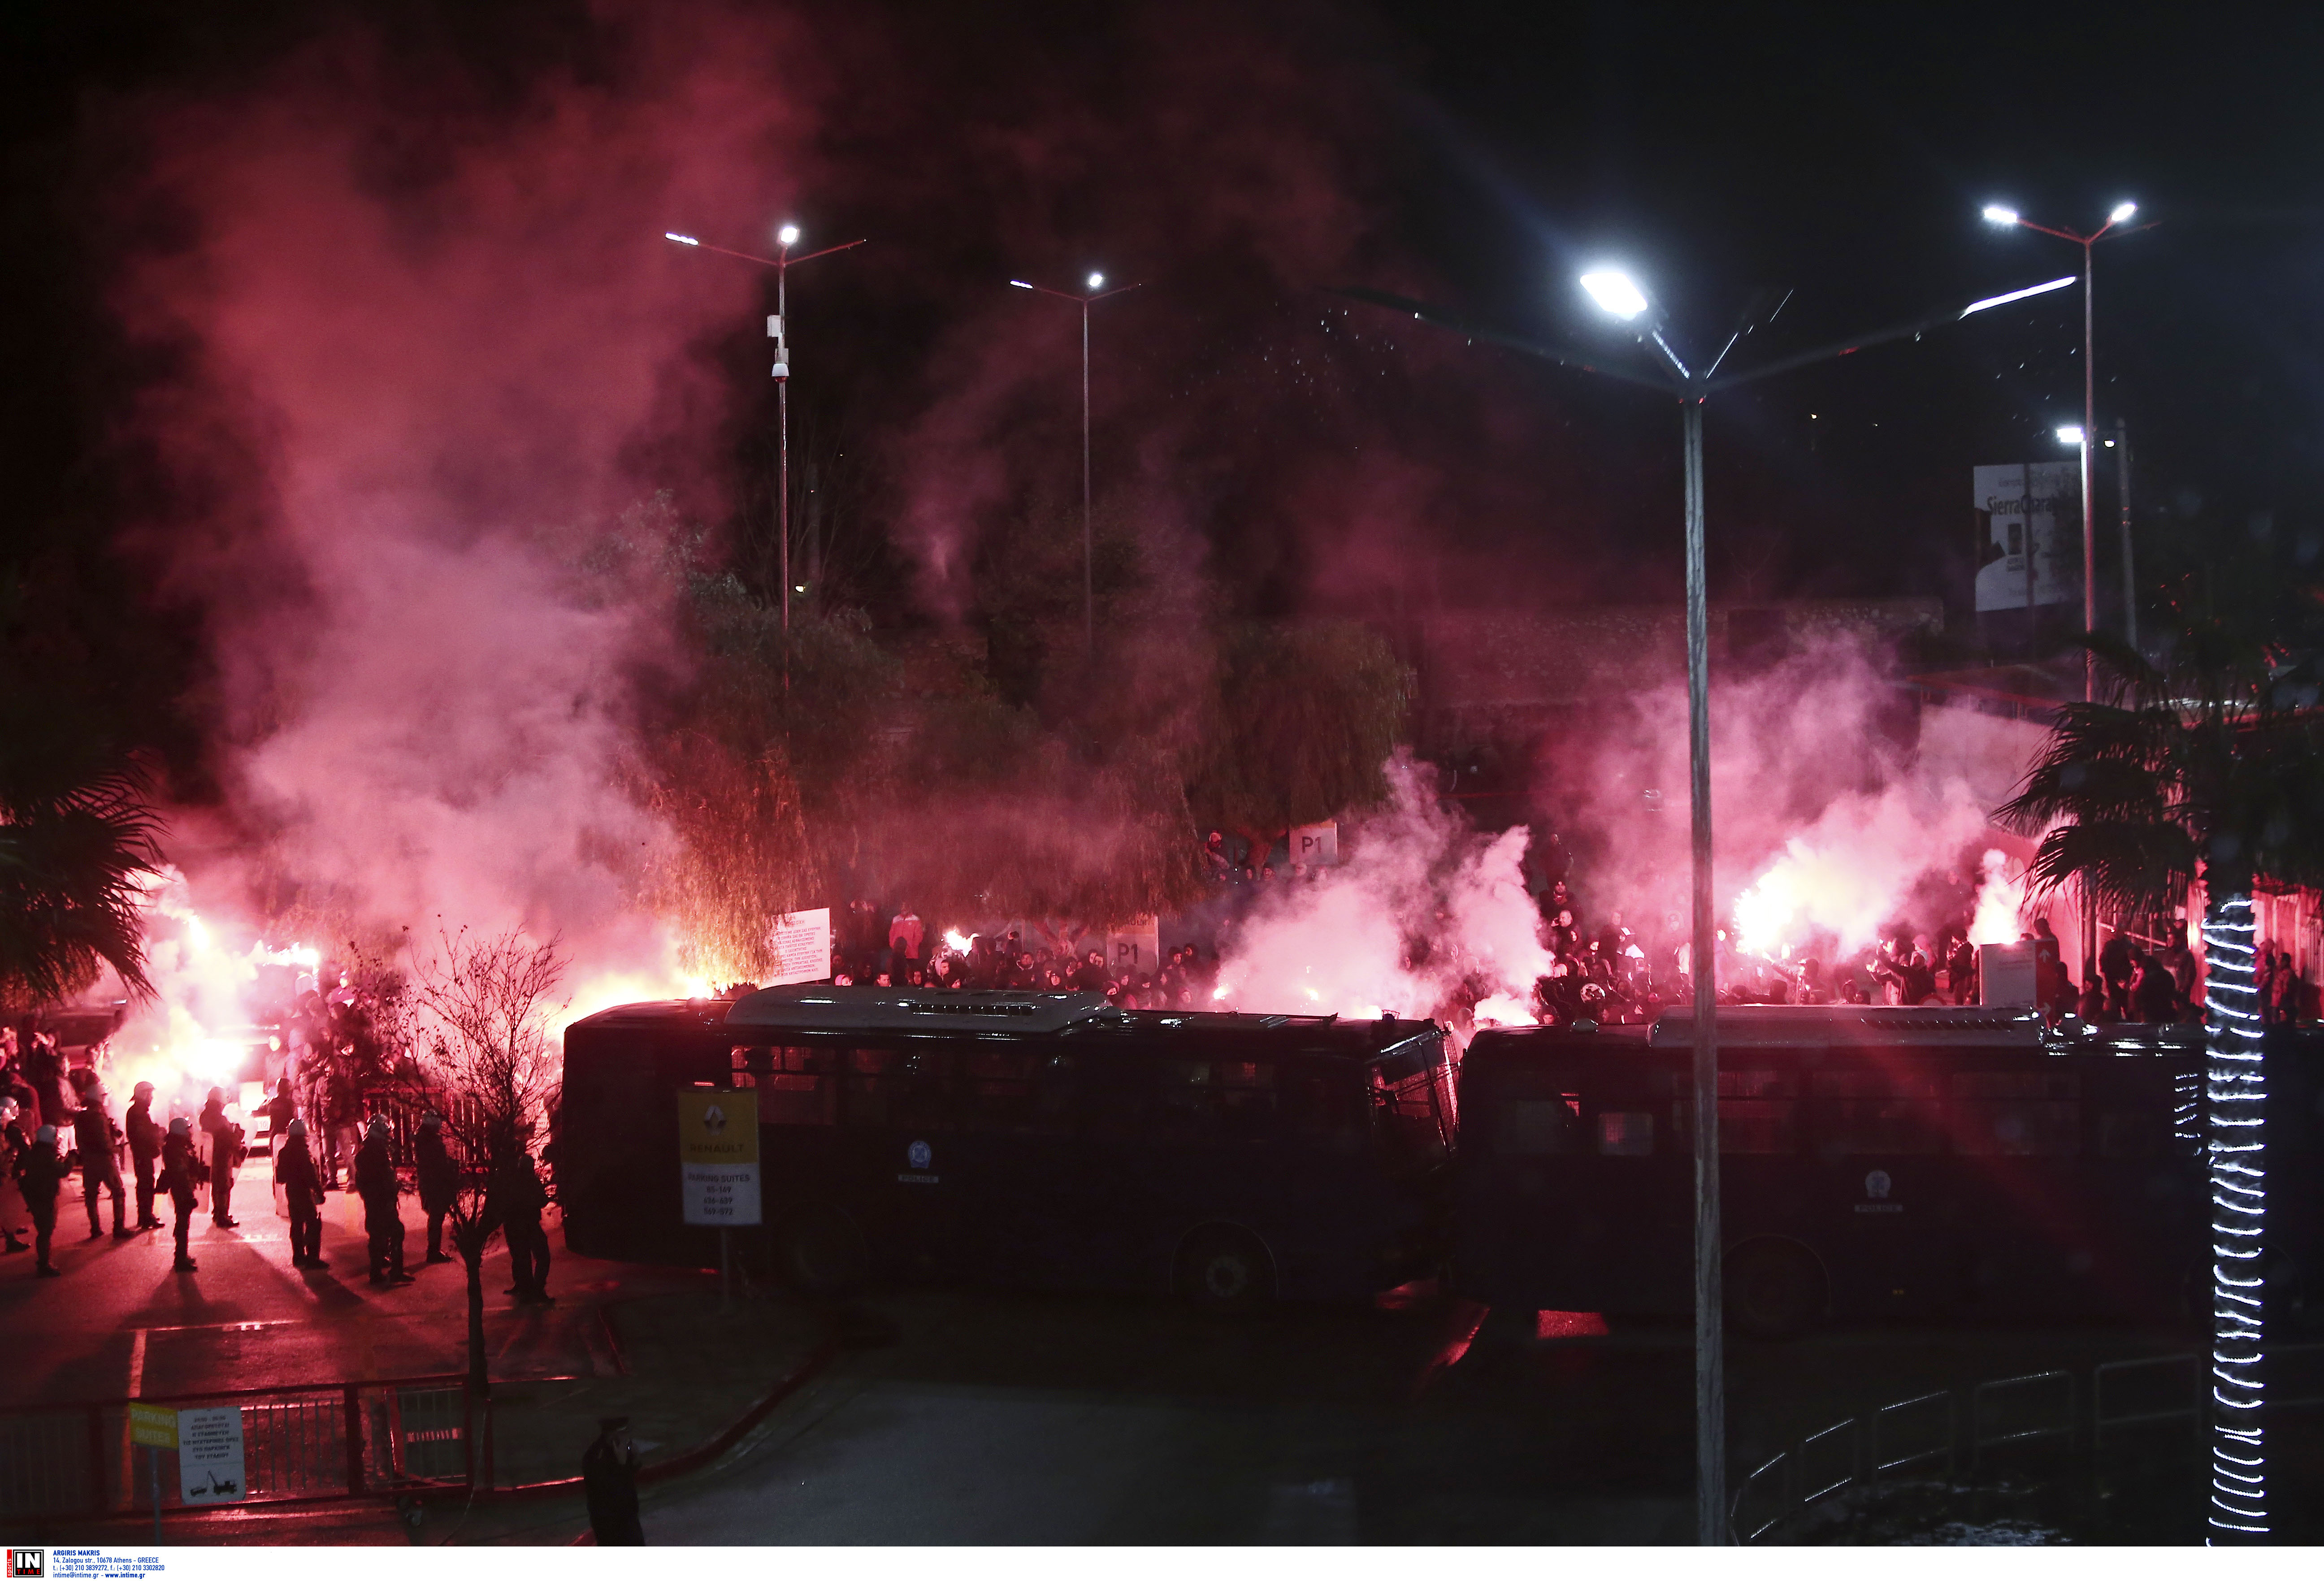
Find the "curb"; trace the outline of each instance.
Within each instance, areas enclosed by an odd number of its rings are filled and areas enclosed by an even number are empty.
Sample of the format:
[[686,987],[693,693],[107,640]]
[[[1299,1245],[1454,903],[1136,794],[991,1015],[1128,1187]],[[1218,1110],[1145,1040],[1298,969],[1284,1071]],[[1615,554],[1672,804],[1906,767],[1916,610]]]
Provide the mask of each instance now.
[[[642,1485],[686,1475],[709,1466],[728,1453],[788,1397],[834,1359],[842,1348],[835,1339],[825,1338],[808,1356],[713,1439],[675,1457],[639,1466],[638,1482]],[[578,1493],[583,1489],[584,1478],[576,1476],[497,1487],[475,1488],[472,1497],[478,1502]]]

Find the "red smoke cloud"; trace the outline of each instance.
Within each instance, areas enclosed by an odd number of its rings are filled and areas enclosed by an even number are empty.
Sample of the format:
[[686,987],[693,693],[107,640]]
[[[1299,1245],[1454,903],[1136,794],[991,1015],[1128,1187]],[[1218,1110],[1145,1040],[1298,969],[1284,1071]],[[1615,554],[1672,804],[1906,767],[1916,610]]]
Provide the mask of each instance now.
[[433,60],[421,69],[365,39],[309,51],[231,97],[151,107],[151,167],[134,212],[169,216],[173,244],[129,258],[115,297],[130,332],[174,360],[140,413],[185,502],[176,519],[143,536],[178,592],[205,602],[213,636],[224,775],[235,818],[316,901],[420,929],[433,920],[565,932],[586,957],[659,958],[630,894],[639,860],[661,836],[612,785],[632,716],[637,666],[672,662],[663,612],[650,596],[576,577],[575,559],[613,511],[672,476],[706,493],[722,391],[696,352],[714,330],[753,313],[759,281],[659,239],[700,217],[764,214],[791,189],[805,131],[781,26],[723,20],[711,31],[640,16],[603,78],[551,73],[511,99]]

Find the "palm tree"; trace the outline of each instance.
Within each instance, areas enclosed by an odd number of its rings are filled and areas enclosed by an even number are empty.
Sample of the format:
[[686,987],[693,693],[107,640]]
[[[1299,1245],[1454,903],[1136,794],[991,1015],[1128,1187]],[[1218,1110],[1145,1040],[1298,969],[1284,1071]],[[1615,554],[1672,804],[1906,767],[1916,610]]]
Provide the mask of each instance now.
[[69,998],[90,984],[109,965],[132,991],[145,992],[142,880],[161,866],[148,777],[135,759],[16,707],[0,728],[0,1007],[19,1007]]
[[2264,1321],[2265,1088],[2257,1007],[2253,886],[2259,877],[2309,886],[2324,879],[2324,730],[2319,722],[2317,647],[2288,648],[2210,620],[2179,636],[2159,666],[2105,636],[2089,639],[2111,676],[2106,701],[2065,704],[2020,794],[1995,814],[2005,826],[2043,837],[2028,877],[2036,896],[2078,882],[2096,899],[2134,910],[2158,911],[2182,904],[2197,877],[2204,882],[2207,1145],[2213,1204],[2212,1528],[2221,1539],[2256,1540],[2268,1532],[2262,1384]]

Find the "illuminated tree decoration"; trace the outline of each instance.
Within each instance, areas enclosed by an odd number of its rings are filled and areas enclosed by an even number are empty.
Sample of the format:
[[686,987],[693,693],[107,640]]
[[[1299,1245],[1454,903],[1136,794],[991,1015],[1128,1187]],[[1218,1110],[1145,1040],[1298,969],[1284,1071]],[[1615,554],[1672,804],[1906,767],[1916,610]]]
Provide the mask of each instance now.
[[2265,1191],[2264,1073],[2255,981],[2255,926],[2249,897],[2238,894],[2216,906],[2203,931],[2207,956],[2209,1158],[2213,1232],[2212,1473],[2209,1524],[2217,1530],[2250,1536],[2268,1533],[2264,1428],[2264,1294],[2263,1271]]

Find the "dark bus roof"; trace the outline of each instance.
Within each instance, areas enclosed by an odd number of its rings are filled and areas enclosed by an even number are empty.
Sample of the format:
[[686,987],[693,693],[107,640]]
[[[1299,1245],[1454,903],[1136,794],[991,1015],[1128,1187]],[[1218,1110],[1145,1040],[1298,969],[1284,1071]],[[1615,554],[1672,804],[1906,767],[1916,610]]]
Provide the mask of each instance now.
[[758,990],[736,1000],[655,1001],[615,1007],[575,1021],[568,1030],[721,1030],[736,1041],[764,1042],[787,1034],[966,1034],[982,1039],[1085,1038],[1139,1032],[1166,1043],[1180,1039],[1230,1040],[1256,1049],[1369,1059],[1442,1030],[1430,1021],[1390,1018],[1344,1020],[1338,1017],[1171,1010],[1122,1010],[1097,994],[904,989],[804,985]]
[[[1715,1016],[1719,1050],[1907,1047],[2007,1050],[2048,1053],[2184,1054],[2199,1052],[2203,1044],[2200,1027],[2092,1025],[2068,1016],[2056,1029],[2045,1029],[2039,1012],[2029,1007],[1829,1006],[1722,1006]],[[1527,1056],[1570,1051],[1684,1051],[1692,1047],[1694,1018],[1688,1010],[1664,1011],[1650,1026],[1495,1028],[1479,1032],[1468,1057]]]

